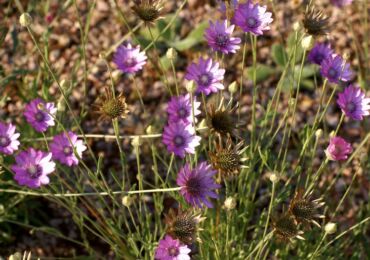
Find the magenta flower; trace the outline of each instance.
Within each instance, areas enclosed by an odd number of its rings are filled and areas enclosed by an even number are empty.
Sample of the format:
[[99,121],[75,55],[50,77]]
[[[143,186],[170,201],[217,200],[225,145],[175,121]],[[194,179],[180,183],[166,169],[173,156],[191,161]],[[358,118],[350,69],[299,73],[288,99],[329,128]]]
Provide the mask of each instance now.
[[248,2],[244,4],[239,4],[237,8],[233,19],[234,23],[238,26],[245,32],[250,32],[256,35],[263,35],[263,31],[269,30],[270,28],[269,24],[273,21],[271,12],[266,12],[267,8],[266,6],[261,6],[257,4],[253,5],[252,1],[248,0]]
[[352,76],[352,72],[350,69],[350,65],[344,61],[340,55],[333,55],[329,57],[322,61],[321,66],[321,75],[328,79],[329,82],[334,83],[339,83],[339,81],[343,81],[345,82],[350,80]]
[[170,123],[164,128],[163,137],[163,143],[167,146],[167,150],[184,159],[186,153],[193,154],[195,153],[195,149],[200,143],[201,138],[195,135],[195,131],[191,124],[186,124],[180,120],[178,123]]
[[166,235],[164,239],[160,240],[157,248],[155,254],[155,259],[162,260],[189,260],[191,259],[189,255],[191,251],[188,247],[187,245],[183,245],[178,239],[173,239],[170,235]]
[[333,52],[329,44],[321,43],[317,43],[311,50],[308,55],[308,60],[312,63],[316,64],[321,65],[322,61],[332,56]]
[[38,132],[45,132],[48,128],[50,126],[54,126],[55,124],[53,116],[56,114],[57,110],[55,107],[54,103],[47,103],[43,100],[39,98],[36,98],[26,105],[24,115],[26,119],[27,122]]
[[18,182],[19,185],[23,185],[32,188],[38,188],[42,185],[46,185],[50,182],[48,175],[55,170],[55,162],[51,161],[52,155],[51,153],[47,153],[40,151],[34,150],[33,148],[29,148],[28,150],[20,152],[15,158],[16,162],[11,168],[15,173],[14,179]]
[[54,136],[53,141],[50,145],[50,151],[51,149],[53,159],[57,160],[61,163],[67,165],[67,166],[78,165],[79,161],[74,152],[74,148],[79,158],[82,158],[82,152],[86,150],[86,146],[84,145],[82,140],[77,140],[78,136],[71,131],[69,131],[68,134],[64,132],[58,135]]
[[15,125],[2,123],[0,121],[0,153],[7,154],[5,155],[10,155],[14,153],[14,151],[18,150],[18,147],[21,143],[17,140],[20,135],[19,133],[15,133],[16,127],[14,126]]
[[219,62],[213,62],[212,59],[206,59],[200,58],[198,64],[193,63],[188,67],[186,76],[184,77],[188,80],[194,80],[198,87],[197,89],[197,93],[203,92],[206,96],[213,92],[215,93],[219,90],[225,89],[221,82],[224,78],[225,70],[219,68]]
[[225,54],[231,53],[235,53],[240,48],[239,44],[241,43],[241,38],[232,37],[232,33],[235,27],[233,24],[229,28],[225,19],[223,22],[216,21],[215,24],[210,21],[210,26],[205,32],[205,37],[207,41],[209,46],[215,51],[219,51]]
[[339,105],[343,113],[347,116],[355,120],[362,120],[364,116],[370,115],[370,98],[365,98],[365,94],[360,88],[356,86],[351,85],[346,87],[343,92],[338,94],[337,104]]
[[345,7],[343,6],[349,5],[354,1],[352,0],[331,0],[331,3],[338,7]]
[[[193,103],[194,111],[192,112],[192,109],[191,98],[189,94],[188,94],[181,96],[177,97],[173,96],[168,104],[167,111],[169,118],[169,122],[174,123],[176,123],[180,121],[184,122],[185,124],[189,124],[193,123],[192,113],[193,113],[194,113],[194,117],[200,114],[201,113],[199,109],[201,103],[196,101],[196,97],[193,97]],[[195,120],[196,122],[196,117]]]
[[118,69],[125,73],[135,73],[143,68],[143,67],[146,63],[147,57],[144,52],[140,52],[140,46],[134,47],[129,43],[125,44],[127,45],[122,45],[119,47],[114,55],[113,60],[116,65],[117,65]]
[[202,207],[202,204],[210,208],[214,207],[207,197],[214,198],[218,198],[218,194],[212,190],[222,187],[214,181],[213,176],[218,172],[212,169],[211,165],[210,165],[205,162],[201,162],[192,170],[187,162],[185,165],[179,172],[176,182],[181,188],[180,192],[186,201],[188,203],[196,207]]
[[331,137],[329,145],[325,151],[326,154],[328,158],[329,159],[334,161],[345,160],[347,159],[349,154],[352,152],[352,148],[350,143],[346,142],[343,138],[339,137]]

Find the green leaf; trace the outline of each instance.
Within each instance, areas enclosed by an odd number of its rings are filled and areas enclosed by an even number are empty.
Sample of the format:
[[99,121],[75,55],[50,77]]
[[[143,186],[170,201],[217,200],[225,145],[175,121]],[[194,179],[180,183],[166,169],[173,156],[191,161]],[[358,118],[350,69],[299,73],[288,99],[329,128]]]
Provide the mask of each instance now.
[[[256,77],[257,84],[258,83],[264,80],[265,80],[276,73],[277,71],[277,69],[271,67],[266,65],[261,64],[257,64]],[[253,77],[253,69],[254,68],[250,67],[246,69],[246,76],[250,79],[254,78]]]
[[272,57],[275,63],[280,66],[283,67],[285,66],[288,60],[288,56],[285,50],[283,45],[279,44],[274,44],[272,47]]
[[179,51],[181,51],[189,49],[199,43],[203,41],[204,41],[204,37],[203,37],[205,29],[207,28],[209,23],[206,21],[197,26],[194,30],[190,32],[186,38],[179,41],[177,41],[173,43],[169,43],[171,47],[175,48]]

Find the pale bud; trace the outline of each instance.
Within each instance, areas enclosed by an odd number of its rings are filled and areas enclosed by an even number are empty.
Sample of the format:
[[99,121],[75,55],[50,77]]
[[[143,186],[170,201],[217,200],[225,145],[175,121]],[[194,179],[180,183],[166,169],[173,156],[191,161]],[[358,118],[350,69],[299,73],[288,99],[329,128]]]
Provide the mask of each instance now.
[[170,60],[175,60],[177,57],[177,53],[175,49],[173,48],[169,48],[171,49],[168,49],[166,53],[166,57]]
[[336,133],[335,135],[335,131],[332,131],[329,136],[332,138],[333,137],[335,137]]
[[279,177],[276,173],[272,173],[269,177],[270,181],[273,183],[277,183],[279,181]]
[[232,197],[228,197],[224,202],[224,208],[229,211],[229,210],[233,210],[236,206],[236,199]]
[[325,232],[330,235],[330,234],[334,234],[337,230],[337,224],[335,223],[330,222],[326,224],[324,228]]
[[302,40],[301,45],[304,50],[309,50],[311,48],[313,41],[313,37],[311,35],[304,37]]
[[235,81],[231,83],[228,87],[229,92],[232,94],[236,93],[238,90],[238,85],[236,81]]
[[294,31],[298,31],[300,27],[300,26],[299,22],[295,22],[293,25],[293,29]]
[[32,16],[31,18],[30,14],[26,13],[24,13],[20,16],[19,20],[19,24],[20,22],[21,26],[26,27],[30,25],[32,21]]
[[196,83],[192,80],[190,81],[188,81],[185,87],[188,93],[194,93],[197,88]]
[[155,133],[154,131],[154,127],[151,125],[149,125],[146,129],[146,133],[149,135],[151,135]]
[[127,206],[125,207],[130,207],[132,203],[133,199],[129,196],[123,196],[122,199],[122,205]]
[[131,145],[135,148],[139,147],[141,144],[141,142],[140,137],[137,136],[133,138],[131,142]]
[[316,129],[315,135],[318,140],[323,134],[323,130],[322,129],[318,129],[317,131]]

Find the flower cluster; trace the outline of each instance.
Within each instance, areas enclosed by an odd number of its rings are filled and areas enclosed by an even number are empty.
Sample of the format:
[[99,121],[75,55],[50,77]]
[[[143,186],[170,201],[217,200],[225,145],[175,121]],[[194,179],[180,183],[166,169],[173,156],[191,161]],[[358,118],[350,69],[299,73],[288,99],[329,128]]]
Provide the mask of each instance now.
[[[69,166],[77,165],[82,156],[82,153],[86,148],[82,141],[78,139],[77,135],[70,131],[54,136],[52,143],[50,145],[50,152],[40,151],[30,147],[22,151],[15,155],[15,164],[10,167],[14,173],[14,178],[19,185],[26,186],[33,189],[38,188],[42,185],[47,185],[50,181],[48,175],[54,172],[56,164],[51,160],[53,159],[58,161],[62,164]],[[51,126],[55,125],[55,117],[57,110],[53,102],[46,102],[40,98],[36,98],[26,105],[24,113],[26,120],[33,128],[36,132],[45,132]],[[0,123],[0,153],[7,155],[11,155],[18,150],[20,143],[18,140],[20,134],[16,132],[16,127],[11,124]]]

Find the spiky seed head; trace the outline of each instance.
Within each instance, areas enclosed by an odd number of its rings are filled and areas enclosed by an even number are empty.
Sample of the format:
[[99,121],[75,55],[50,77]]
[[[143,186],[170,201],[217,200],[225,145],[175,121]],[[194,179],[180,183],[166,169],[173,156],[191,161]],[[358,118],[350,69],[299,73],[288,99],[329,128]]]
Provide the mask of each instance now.
[[300,235],[300,231],[298,229],[298,225],[295,219],[291,214],[287,213],[285,214],[273,221],[274,231],[278,238],[285,241],[288,241],[297,237],[298,238],[302,238],[298,235]]
[[225,177],[235,176],[239,174],[244,162],[247,158],[242,158],[242,155],[247,147],[242,148],[244,143],[241,142],[234,146],[233,145],[229,137],[226,148],[222,148],[219,144],[215,143],[216,151],[214,152],[209,152],[209,154],[213,168],[219,170],[221,174]]
[[129,111],[126,102],[125,98],[122,93],[117,97],[112,97],[114,96],[109,93],[108,91],[106,96],[101,98],[99,102],[96,106],[98,109],[97,113],[99,114],[101,119],[111,120],[117,118],[126,118],[127,115]]
[[207,124],[211,131],[215,132],[222,136],[237,136],[238,125],[236,121],[233,116],[233,112],[234,112],[236,107],[232,108],[229,108],[229,106],[224,106],[223,101],[223,99],[220,104],[217,108],[214,104],[210,105],[210,109],[209,107],[208,112]]
[[307,226],[311,223],[315,224],[316,226],[320,227],[320,225],[315,221],[315,217],[316,218],[324,217],[317,213],[317,209],[324,205],[324,203],[320,201],[322,199],[312,200],[309,195],[306,199],[303,196],[303,190],[299,190],[295,195],[295,196],[291,202],[289,207],[289,211],[295,218],[298,223],[301,223]]
[[140,19],[144,21],[146,23],[152,23],[161,17],[161,11],[163,7],[163,1],[161,0],[134,0],[135,3],[132,9]]
[[182,242],[186,244],[192,244],[195,240],[199,239],[197,235],[199,230],[198,225],[204,218],[202,218],[198,215],[190,211],[182,211],[180,210],[176,212],[175,210],[171,209],[167,215],[166,214],[165,219],[167,226],[167,233],[173,237],[178,239]]
[[329,29],[329,18],[325,16],[322,12],[317,10],[313,7],[309,8],[307,8],[304,17],[303,24],[308,34],[315,36],[321,35],[325,35],[328,33]]

